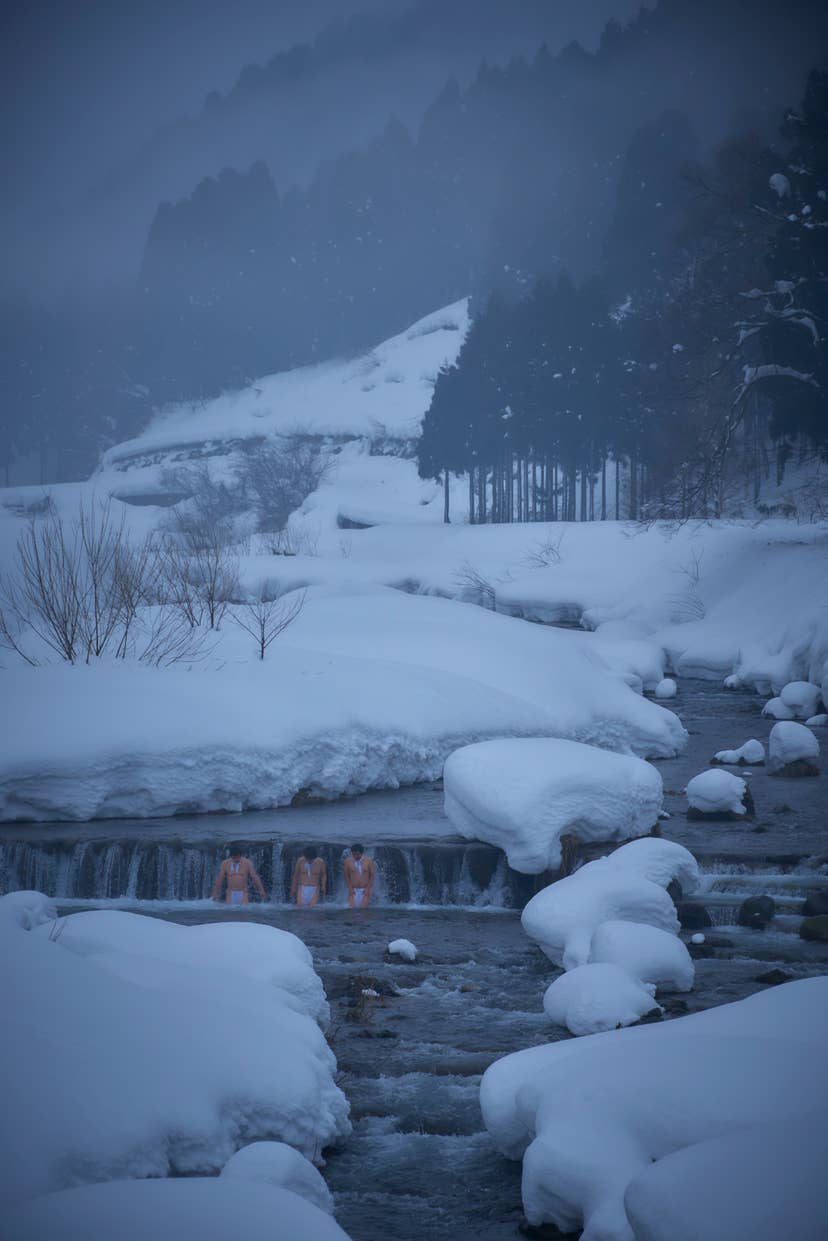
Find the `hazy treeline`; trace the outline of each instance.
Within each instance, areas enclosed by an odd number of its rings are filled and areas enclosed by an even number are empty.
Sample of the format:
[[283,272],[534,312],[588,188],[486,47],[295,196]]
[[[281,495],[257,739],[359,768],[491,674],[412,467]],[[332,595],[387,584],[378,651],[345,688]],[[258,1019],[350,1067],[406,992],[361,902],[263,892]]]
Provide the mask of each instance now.
[[470,521],[589,520],[611,516],[721,516],[738,498],[756,506],[766,480],[775,481],[794,445],[828,456],[828,72],[811,74],[801,104],[787,113],[773,149],[751,135],[732,136],[705,162],[691,161],[692,133],[683,117],[671,113],[640,133],[628,153],[601,271],[578,287],[566,276],[538,281],[526,298],[492,297],[476,315],[456,365],[440,372],[418,450],[421,475],[444,479],[448,511],[450,474],[468,474]]
[[[138,285],[85,307],[35,307],[10,297],[0,304],[3,344],[0,370],[5,396],[0,412],[0,469],[27,453],[40,452],[42,480],[83,475],[104,446],[132,434],[158,405],[180,399],[207,397],[271,371],[365,348],[438,307],[473,291],[479,301],[496,288],[511,298],[528,292],[539,277],[568,272],[579,285],[606,266],[607,242],[643,268],[618,285],[639,285],[652,266],[645,241],[630,238],[636,215],[626,220],[618,204],[644,128],[670,108],[689,117],[680,150],[689,158],[721,133],[736,108],[761,132],[789,94],[794,69],[811,65],[812,48],[828,36],[828,14],[812,0],[794,0],[785,8],[749,0],[663,0],[624,27],[610,23],[594,55],[575,44],[554,56],[544,48],[502,67],[483,64],[467,88],[449,79],[414,130],[393,119],[369,145],[324,164],[305,187],[279,188],[265,163],[205,179],[186,198],[159,206],[149,234]],[[266,118],[273,82],[320,72],[325,59],[318,51],[245,75],[232,95],[211,105],[228,125],[237,103],[247,116],[259,92]],[[349,27],[349,39],[366,38],[366,57],[375,62],[366,24]],[[651,176],[670,193],[665,176],[652,166]]]

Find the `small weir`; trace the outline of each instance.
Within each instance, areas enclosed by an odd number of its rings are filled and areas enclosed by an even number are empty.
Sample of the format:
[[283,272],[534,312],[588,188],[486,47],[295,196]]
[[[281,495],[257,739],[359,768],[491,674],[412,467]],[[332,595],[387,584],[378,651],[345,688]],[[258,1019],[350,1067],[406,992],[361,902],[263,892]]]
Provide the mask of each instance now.
[[[225,843],[201,844],[129,839],[76,841],[61,839],[49,841],[9,840],[0,845],[0,893],[21,889],[36,889],[59,900],[80,901],[104,900],[186,902],[209,899],[218,868],[227,854]],[[534,890],[534,880],[511,870],[499,849],[472,843],[405,843],[398,845],[382,844],[370,849],[377,865],[376,904],[512,908],[521,908]],[[292,869],[302,849],[297,841],[266,843],[238,838],[256,868],[273,903],[288,902]],[[328,899],[335,903],[346,903],[346,891],[342,874],[345,849],[341,843],[320,843],[318,847],[328,870]]]

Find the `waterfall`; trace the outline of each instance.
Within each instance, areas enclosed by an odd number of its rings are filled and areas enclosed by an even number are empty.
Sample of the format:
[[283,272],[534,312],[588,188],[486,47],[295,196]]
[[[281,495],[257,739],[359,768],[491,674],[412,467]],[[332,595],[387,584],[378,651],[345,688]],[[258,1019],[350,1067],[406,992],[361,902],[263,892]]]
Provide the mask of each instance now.
[[[0,893],[31,888],[61,900],[192,901],[209,899],[217,871],[227,852],[224,842],[198,844],[130,839],[81,841],[63,839],[47,841],[7,841],[0,844]],[[397,845],[384,844],[368,850],[376,862],[375,902],[383,904],[520,908],[533,893],[533,878],[510,870],[502,853],[493,847],[471,843],[404,843]],[[269,895],[277,903],[288,901],[291,875],[302,846],[295,841],[239,841],[257,870]],[[328,869],[328,894],[333,901],[345,904],[347,896],[343,875],[343,861],[346,851],[341,844],[319,843],[319,849]]]

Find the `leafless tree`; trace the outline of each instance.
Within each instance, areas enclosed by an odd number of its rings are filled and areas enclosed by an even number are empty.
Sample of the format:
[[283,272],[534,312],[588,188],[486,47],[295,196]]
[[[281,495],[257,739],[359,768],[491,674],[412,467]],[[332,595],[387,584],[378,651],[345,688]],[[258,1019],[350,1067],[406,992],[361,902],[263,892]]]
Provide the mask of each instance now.
[[239,607],[233,609],[232,614],[233,619],[242,629],[253,637],[256,643],[260,660],[264,660],[266,651],[275,639],[295,621],[303,608],[305,600],[305,591],[282,592],[277,589],[273,594],[264,587],[256,596],[252,597]]
[[259,444],[245,456],[238,468],[238,476],[256,512],[260,529],[264,531],[278,531],[283,529],[289,517],[322,482],[330,469],[330,460],[320,449],[319,442],[297,432],[290,435],[274,438]]

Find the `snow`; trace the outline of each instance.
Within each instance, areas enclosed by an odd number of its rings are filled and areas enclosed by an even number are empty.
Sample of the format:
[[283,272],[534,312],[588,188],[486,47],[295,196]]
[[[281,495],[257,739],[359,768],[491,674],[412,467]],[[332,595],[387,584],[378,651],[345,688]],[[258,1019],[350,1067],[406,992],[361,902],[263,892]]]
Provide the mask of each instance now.
[[[777,1213],[824,1200],[824,1137],[812,1153],[796,1141],[773,1143],[766,1160],[779,1159],[773,1176],[757,1190],[757,1177],[749,1177],[747,1149],[758,1149],[747,1130],[756,1125],[791,1134],[815,1110],[823,1122],[827,1102],[823,1040],[828,1011],[828,978],[817,977],[770,988],[747,999],[674,1020],[534,1047],[498,1060],[483,1076],[480,1097],[485,1123],[500,1151],[510,1158],[523,1158],[523,1207],[530,1225],[552,1222],[563,1232],[583,1230],[582,1241],[632,1241],[634,1234],[623,1203],[629,1187],[629,1206],[647,1241],[719,1236],[754,1237],[750,1228],[729,1231],[717,1224],[691,1229],[694,1221],[709,1219],[733,1178],[732,1218],[751,1219],[756,1215],[751,1199],[755,1192]],[[706,1181],[697,1159],[712,1173],[710,1204],[706,1205]],[[703,1150],[711,1140],[728,1137],[733,1141]],[[676,1192],[676,1210],[666,1206],[667,1195]],[[786,1235],[792,1229],[784,1227],[761,1237]],[[684,1231],[669,1230],[674,1218]],[[661,1204],[670,1213],[660,1222]],[[796,1187],[790,1198],[782,1186]],[[717,1152],[723,1163],[714,1169]]]
[[660,1008],[654,1000],[655,986],[641,983],[620,966],[609,963],[589,963],[558,976],[546,991],[543,1002],[545,1012],[555,1024],[565,1026],[575,1035],[586,1035],[630,1025],[652,1010]]
[[823,1241],[828,1210],[828,1182],[824,1174],[828,1161],[828,1142],[823,1111],[721,1135],[680,1150],[651,1165],[632,1180],[625,1194],[626,1213],[638,1241],[696,1241],[700,1238],[726,1237],[762,1241],[775,1241],[789,1234],[799,1241]]
[[194,1241],[226,1241],[226,1237],[241,1236],[252,1241],[348,1241],[347,1235],[331,1217],[289,1190],[227,1178],[193,1178],[111,1182],[74,1188],[36,1198],[10,1210],[4,1222],[5,1241],[98,1241],[117,1236],[120,1241],[155,1241],[179,1238]]
[[[185,928],[156,919],[108,911],[77,914],[57,920],[52,904],[38,893],[15,893],[0,900],[0,990],[11,1001],[4,1006],[4,1053],[0,1067],[0,1087],[4,1101],[0,1127],[0,1202],[6,1203],[86,1183],[117,1179],[217,1173],[238,1147],[258,1138],[285,1141],[311,1159],[350,1131],[347,1100],[334,1082],[335,1059],[313,1014],[327,1011],[305,947],[291,935],[251,923]],[[36,1072],[21,1072],[21,1065],[36,1066]]]
[[392,955],[397,955],[409,962],[414,962],[417,958],[418,952],[416,946],[409,940],[401,938],[388,943],[387,952]]
[[776,723],[771,730],[768,745],[768,770],[773,772],[788,764],[801,759],[815,761],[819,756],[820,748],[818,740],[806,725],[787,721]]
[[782,689],[779,696],[784,704],[794,713],[794,718],[805,719],[816,714],[821,700],[821,694],[820,687],[809,682],[803,681],[793,681],[785,685]]
[[636,757],[603,751],[574,741],[526,738],[489,741],[458,749],[448,757],[444,770],[445,813],[462,835],[504,848],[511,868],[526,873],[538,873],[561,866],[561,835],[570,834],[583,841],[617,841],[650,833],[662,807],[663,782],[656,768]]
[[693,963],[684,944],[677,936],[657,927],[625,921],[609,920],[598,926],[593,936],[590,957],[590,962],[611,964],[623,969],[630,975],[646,984],[654,984],[657,989],[663,988],[687,991],[692,989],[695,971]]
[[705,935],[701,932],[693,934],[690,938],[690,942],[699,945],[705,943]]
[[655,697],[661,699],[669,699],[675,697],[677,690],[677,683],[671,678],[667,677],[659,681],[654,691]]
[[1,714],[5,742],[0,760],[0,819],[52,820],[160,816],[182,812],[235,811],[288,804],[300,788],[324,798],[440,778],[445,757],[460,746],[493,736],[552,735],[648,755],[671,755],[683,748],[686,734],[674,714],[634,693],[563,631],[534,626],[467,604],[383,588],[354,586],[349,590],[310,590],[299,618],[260,662],[252,640],[226,618],[209,658],[199,664],[156,668],[121,660],[89,665],[12,666],[5,670]]
[[725,765],[760,765],[765,763],[765,748],[757,739],[750,739],[737,749],[723,750],[716,753],[714,757],[716,762]]
[[806,726],[810,728],[819,727],[824,727],[828,726],[828,714],[824,713],[820,713],[811,717],[805,721]]
[[699,879],[698,866],[689,851],[676,843],[660,839],[648,838],[623,845],[608,856],[586,864],[572,874],[552,884],[533,897],[524,908],[521,919],[524,930],[551,960],[568,970],[589,963],[595,931],[606,921],[623,921],[648,925],[676,935],[679,927],[674,904],[665,889],[672,879],[677,879],[685,891],[691,891]]
[[761,715],[778,720],[792,720],[795,714],[793,710],[784,703],[781,697],[777,696],[770,699],[764,706]]
[[220,1174],[221,1178],[268,1184],[291,1191],[328,1214],[333,1214],[333,1198],[321,1174],[312,1163],[292,1147],[280,1142],[260,1141],[244,1146],[232,1156],[224,1166]]
[[743,799],[747,787],[744,780],[730,773],[717,769],[706,771],[692,778],[687,784],[686,791],[689,805],[705,813],[731,813],[743,816],[746,812]]

